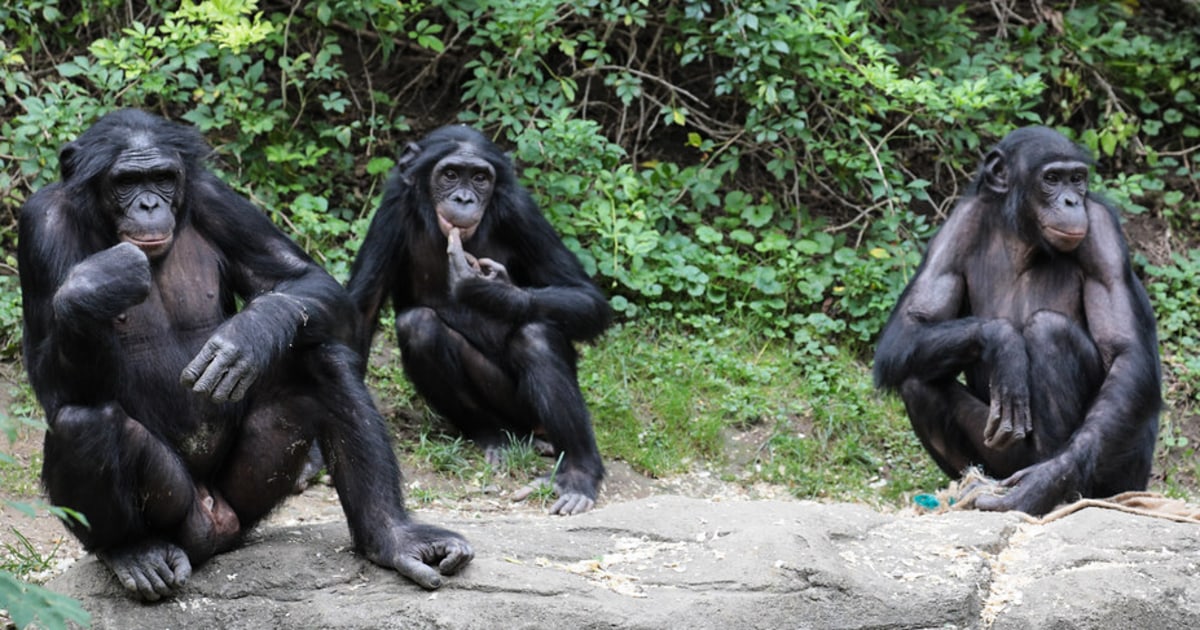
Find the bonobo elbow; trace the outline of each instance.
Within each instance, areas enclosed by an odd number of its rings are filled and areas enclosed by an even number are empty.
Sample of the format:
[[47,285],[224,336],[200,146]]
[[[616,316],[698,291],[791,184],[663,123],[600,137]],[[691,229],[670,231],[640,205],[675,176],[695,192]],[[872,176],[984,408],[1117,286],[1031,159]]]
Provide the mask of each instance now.
[[607,301],[601,296],[597,294],[593,300],[593,305],[581,316],[576,318],[576,324],[570,328],[575,332],[570,336],[579,341],[591,341],[599,337],[611,326],[613,319],[613,312]]
[[897,355],[893,348],[892,336],[885,331],[878,344],[873,363],[873,375],[875,387],[891,391],[897,390],[908,375],[907,370],[903,369],[903,361]]

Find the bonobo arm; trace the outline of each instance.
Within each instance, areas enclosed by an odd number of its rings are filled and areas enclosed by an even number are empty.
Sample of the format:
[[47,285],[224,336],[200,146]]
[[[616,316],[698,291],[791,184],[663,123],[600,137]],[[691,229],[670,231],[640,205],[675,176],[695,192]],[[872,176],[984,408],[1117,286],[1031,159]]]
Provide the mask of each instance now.
[[66,401],[83,404],[112,400],[116,393],[118,373],[114,368],[117,344],[112,318],[145,300],[150,290],[151,279],[147,257],[132,244],[110,245],[117,238],[94,232],[101,227],[83,224],[85,215],[68,199],[61,184],[53,184],[31,197],[21,211],[18,255],[23,299],[23,348],[31,382],[52,424],[55,419],[55,410]]
[[514,255],[508,262],[505,278],[484,278],[480,274],[462,279],[454,289],[455,296],[462,302],[512,321],[527,321],[538,320],[550,322],[572,340],[585,341],[599,336],[611,324],[612,312],[607,300],[586,274],[575,255],[568,250],[550,224],[535,210],[515,218],[491,235],[513,245]]
[[411,186],[400,178],[394,178],[389,184],[382,201],[371,222],[366,235],[354,259],[347,288],[353,303],[357,310],[360,324],[359,341],[356,348],[363,357],[368,356],[372,338],[378,324],[380,311],[398,279],[404,277],[396,273],[397,261],[407,259],[406,245],[403,237],[406,223],[406,205],[411,193]]
[[874,361],[874,375],[877,386],[897,391],[909,377],[931,382],[956,378],[966,367],[982,362],[990,366],[990,410],[984,433],[985,445],[1003,450],[1032,431],[1028,384],[1028,362],[1022,334],[1007,319],[961,316],[968,287],[963,272],[973,255],[984,255],[983,206],[974,200],[969,200],[955,212],[932,240],[925,258],[899,300],[880,337]]
[[258,209],[206,171],[193,189],[194,224],[215,246],[223,257],[223,268],[229,287],[247,302],[242,311],[219,326],[182,374],[181,380],[198,392],[209,394],[215,401],[239,400],[258,377],[291,347],[301,347],[334,339],[352,345],[356,342],[357,319],[349,298],[341,286],[274,225]]
[[[896,390],[912,375],[930,381],[956,377],[966,367],[979,362],[989,347],[1009,336],[1002,323],[985,330],[986,319],[962,315],[967,287],[963,272],[968,258],[978,246],[978,207],[969,202],[955,211],[930,242],[927,253],[913,278],[906,287],[881,334],[874,359],[874,374],[877,386]],[[988,336],[998,337],[989,342]]]
[[1117,454],[1140,441],[1138,436],[1150,422],[1156,422],[1161,405],[1161,380],[1154,318],[1151,305],[1129,262],[1128,251],[1114,210],[1094,199],[1089,199],[1089,233],[1076,252],[1085,276],[1083,292],[1084,313],[1089,332],[1099,349],[1106,371],[1105,378],[1080,427],[1062,451],[1055,457],[1020,471],[1003,482],[1012,489],[1002,497],[987,497],[978,505],[983,509],[1015,509],[1034,514],[1045,513],[1065,497],[1090,491],[1086,484],[1095,477],[1096,467],[1110,461],[1118,461]]

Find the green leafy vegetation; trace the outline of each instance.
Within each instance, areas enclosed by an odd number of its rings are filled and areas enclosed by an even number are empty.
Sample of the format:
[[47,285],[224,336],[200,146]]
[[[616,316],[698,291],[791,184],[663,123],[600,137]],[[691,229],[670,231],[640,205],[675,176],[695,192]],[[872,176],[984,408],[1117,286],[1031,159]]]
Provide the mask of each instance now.
[[[1159,318],[1167,402],[1152,488],[1191,497],[1199,486],[1196,329],[1200,316],[1200,259],[1196,253],[1200,206],[1193,165],[1200,147],[1200,9],[1192,2],[1041,3],[1008,8],[987,3],[674,0],[490,1],[451,3],[321,0],[299,3],[26,0],[0,7],[0,356],[14,363],[20,354],[20,299],[15,254],[17,209],[32,192],[57,178],[57,149],[112,107],[139,107],[195,124],[214,146],[214,168],[340,279],[345,280],[388,171],[405,142],[438,125],[457,121],[479,126],[512,152],[524,183],[611,299],[621,323],[597,344],[584,348],[580,377],[591,407],[602,452],[654,477],[707,468],[731,481],[780,483],[798,496],[899,503],[946,482],[920,450],[896,401],[873,392],[868,366],[875,337],[919,260],[925,242],[964,190],[984,150],[1012,127],[1036,122],[1059,128],[1097,154],[1095,187],[1124,208],[1137,263]],[[487,486],[493,473],[457,436],[446,435],[408,386],[384,334],[371,369],[373,391],[398,425],[401,451],[442,474]],[[516,444],[509,449],[513,478],[548,466]],[[33,593],[8,609],[54,615],[55,602]],[[29,475],[0,467],[0,483],[24,491]],[[0,594],[24,593],[1,571]],[[434,500],[426,490],[409,488],[410,501]],[[64,617],[37,617],[50,628]]]

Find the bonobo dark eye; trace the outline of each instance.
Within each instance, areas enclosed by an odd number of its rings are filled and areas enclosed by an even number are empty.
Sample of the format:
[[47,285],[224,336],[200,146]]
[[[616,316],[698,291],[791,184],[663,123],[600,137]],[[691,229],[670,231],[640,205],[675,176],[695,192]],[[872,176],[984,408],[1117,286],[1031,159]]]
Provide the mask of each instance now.
[[473,180],[475,184],[482,185],[486,184],[490,182],[490,177],[486,173],[481,172],[474,174]]
[[1045,183],[1055,185],[1060,183],[1061,179],[1058,173],[1054,171],[1049,171],[1044,174],[1043,179]]
[[445,180],[454,182],[458,180],[458,174],[455,170],[447,169],[442,172],[442,176]]
[[1082,186],[1086,184],[1086,173],[1077,173],[1073,173],[1070,180],[1071,184],[1078,186]]

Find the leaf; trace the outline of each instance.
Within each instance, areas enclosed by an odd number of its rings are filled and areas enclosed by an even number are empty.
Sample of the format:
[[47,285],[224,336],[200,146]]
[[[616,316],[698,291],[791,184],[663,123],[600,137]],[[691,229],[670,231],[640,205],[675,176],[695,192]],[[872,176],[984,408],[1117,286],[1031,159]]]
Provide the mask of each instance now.
[[387,172],[395,166],[395,162],[392,158],[386,157],[374,157],[368,161],[366,168],[366,172],[371,175],[374,176]]
[[65,630],[71,626],[69,622],[79,626],[90,626],[91,616],[78,601],[36,585],[21,581],[8,571],[0,571],[0,609],[6,609],[14,625],[18,628],[26,628],[36,623],[38,627],[48,630]]

